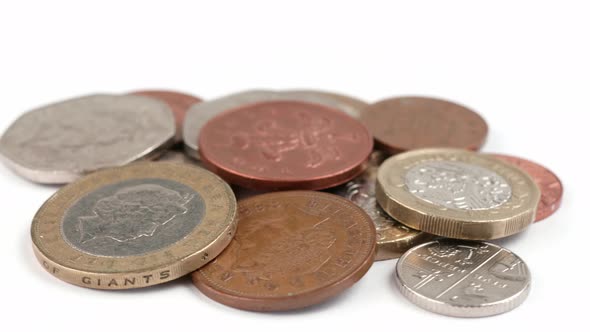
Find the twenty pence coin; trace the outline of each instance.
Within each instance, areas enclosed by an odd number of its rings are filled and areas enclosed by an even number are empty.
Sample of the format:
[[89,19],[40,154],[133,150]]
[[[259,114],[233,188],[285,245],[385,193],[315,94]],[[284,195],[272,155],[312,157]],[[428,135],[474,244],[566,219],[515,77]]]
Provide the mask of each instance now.
[[329,191],[348,199],[362,208],[363,208],[373,221],[376,229],[377,240],[375,260],[378,261],[398,258],[409,249],[419,244],[432,240],[434,236],[430,234],[409,228],[390,217],[379,205],[376,200],[375,193],[375,186],[379,164],[383,160],[382,153],[375,151],[372,155],[368,168],[365,172],[347,183]]
[[337,295],[357,282],[368,270],[372,264],[375,248],[375,226],[364,211],[346,199],[327,193],[304,191],[294,191],[259,195],[239,202],[239,226],[235,238],[224,252],[214,261],[192,274],[193,282],[205,295],[223,304],[241,309],[257,311],[281,311],[301,308],[317,304]]
[[539,189],[531,178],[520,169],[491,157],[464,150],[448,149],[424,149],[407,152],[387,159],[380,167],[378,172],[376,193],[377,201],[388,214],[409,227],[437,235],[456,239],[481,240],[501,238],[522,231],[532,223],[540,196]]
[[143,162],[96,172],[62,188],[43,204],[33,219],[31,230],[34,251],[39,261],[45,269],[59,279],[79,286],[100,289],[124,289],[145,287],[170,281],[193,271],[215,258],[227,245],[234,235],[236,226],[236,201],[231,189],[223,180],[201,168],[170,162]]

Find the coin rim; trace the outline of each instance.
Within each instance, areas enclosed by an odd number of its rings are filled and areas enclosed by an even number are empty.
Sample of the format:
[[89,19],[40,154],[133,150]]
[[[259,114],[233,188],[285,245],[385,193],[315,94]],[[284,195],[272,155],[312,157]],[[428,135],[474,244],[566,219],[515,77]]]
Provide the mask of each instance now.
[[[101,289],[121,289],[146,287],[173,280],[193,271],[215,258],[229,243],[235,233],[237,225],[236,210],[237,205],[234,194],[228,184],[214,174],[199,167],[172,162],[161,162],[138,162],[124,167],[108,169],[94,173],[62,188],[48,199],[41,207],[34,217],[31,226],[31,235],[34,252],[40,263],[50,272],[59,279],[83,287]],[[74,248],[64,239],[61,230],[61,224],[68,207],[89,193],[104,186],[131,179],[145,179],[148,178],[163,178],[183,183],[200,194],[205,203],[206,211],[199,225],[181,240],[162,249],[139,255],[116,257],[93,255]],[[136,277],[140,282],[133,285],[110,287],[106,285],[88,284],[83,282],[83,277],[90,277],[93,281],[97,279],[113,280]],[[164,280],[155,280],[149,284],[143,283],[142,276],[146,274],[155,274],[170,269],[170,276]],[[216,194],[224,194],[227,205],[223,205],[223,210],[209,208]],[[202,188],[209,185],[218,186],[218,193],[213,194]],[[109,265],[118,265],[118,268],[100,268]],[[88,264],[77,264],[76,261],[88,261]],[[72,257],[79,257],[73,262]],[[140,264],[141,260],[149,262]]]
[[[411,228],[437,235],[452,238],[470,240],[487,240],[500,238],[517,233],[525,229],[533,222],[540,196],[540,191],[532,178],[527,174],[515,166],[497,160],[492,157],[465,150],[442,148],[432,148],[411,151],[388,158],[381,166],[377,174],[376,197],[383,210],[395,219]],[[462,210],[445,208],[425,201],[407,191],[405,183],[405,175],[409,169],[416,165],[431,160],[451,160],[471,163],[494,171],[510,183],[512,190],[511,198],[499,207],[483,210]],[[515,205],[518,197],[525,197],[520,207]],[[514,207],[508,211],[509,206]]]

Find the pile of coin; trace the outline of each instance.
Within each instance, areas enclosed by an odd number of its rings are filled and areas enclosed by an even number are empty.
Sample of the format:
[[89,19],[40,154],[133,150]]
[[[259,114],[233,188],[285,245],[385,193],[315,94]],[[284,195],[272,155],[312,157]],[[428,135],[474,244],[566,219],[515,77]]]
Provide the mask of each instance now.
[[530,289],[530,273],[525,263],[512,252],[486,241],[514,235],[557,210],[563,190],[559,179],[547,168],[521,158],[474,152],[483,146],[489,128],[482,117],[464,106],[438,99],[419,97],[397,97],[370,104],[349,96],[320,91],[302,90],[280,91],[250,90],[207,101],[174,91],[139,91],[131,93],[90,95],[59,102],[27,112],[17,119],[0,138],[0,157],[17,174],[37,183],[66,184],[42,205],[32,220],[31,235],[35,254],[44,268],[56,277],[82,287],[116,290],[151,286],[191,274],[194,285],[209,298],[232,307],[257,311],[279,311],[307,307],[334,297],[362,278],[375,261],[397,260],[396,279],[400,292],[416,305],[441,314],[463,317],[487,316],[509,311],[524,301]]

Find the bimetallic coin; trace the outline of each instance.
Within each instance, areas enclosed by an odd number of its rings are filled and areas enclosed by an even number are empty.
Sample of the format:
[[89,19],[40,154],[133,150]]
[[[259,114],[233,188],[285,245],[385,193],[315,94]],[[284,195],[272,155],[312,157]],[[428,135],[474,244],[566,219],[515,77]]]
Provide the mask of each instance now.
[[186,150],[189,156],[200,159],[198,142],[202,128],[206,123],[214,117],[223,112],[248,105],[265,102],[276,101],[296,101],[316,104],[341,111],[353,117],[359,117],[360,109],[351,104],[343,102],[335,98],[318,94],[308,94],[304,92],[292,91],[249,90],[243,92],[230,95],[198,104],[193,105],[186,115],[183,132],[183,138]]
[[182,127],[186,113],[191,106],[202,101],[200,98],[187,94],[174,91],[160,90],[143,90],[130,93],[132,94],[155,98],[165,102],[171,109],[174,115],[176,123],[176,134],[175,138],[176,142],[182,142]]
[[306,191],[295,191],[259,195],[239,202],[239,226],[235,238],[224,252],[211,263],[192,274],[193,282],[205,295],[223,304],[241,309],[257,311],[278,311],[302,308],[323,302],[350,287],[366,273],[372,264],[375,248],[375,226],[364,211],[346,199],[326,193]]
[[511,156],[496,154],[491,155],[496,158],[514,165],[518,167],[531,176],[538,186],[541,192],[541,196],[536,213],[535,221],[539,221],[544,219],[553,214],[560,206],[563,193],[563,186],[559,178],[552,171],[541,165],[531,161],[522,158]]
[[248,188],[262,190],[303,189],[312,190],[328,188],[344,183],[363,172],[373,146],[373,139],[365,127],[358,121],[341,112],[316,104],[292,101],[269,101],[245,106],[223,113],[212,119],[202,128],[199,140],[199,150],[205,166],[229,182]]
[[478,114],[462,105],[439,99],[419,97],[398,97],[384,100],[369,106],[362,111],[361,119],[375,138],[377,147],[393,154],[410,150],[423,148],[442,147],[477,150],[484,144],[488,130],[485,120]]
[[433,239],[433,235],[412,229],[392,219],[377,203],[375,195],[375,184],[377,176],[378,167],[383,158],[381,152],[374,152],[368,166],[367,170],[359,176],[345,184],[335,188],[331,192],[344,197],[361,207],[370,216],[376,226],[377,246],[375,258],[376,261],[398,258],[409,249],[417,245]]
[[378,171],[376,193],[377,201],[388,214],[409,227],[437,235],[453,238],[472,240],[496,239],[514,234],[523,230],[532,223],[540,195],[539,190],[533,180],[521,170],[496,159],[465,150],[445,149],[425,149],[403,153],[390,158],[383,163]]
[[34,182],[47,183],[65,183],[70,182],[88,173],[104,168],[124,165],[134,161],[153,157],[172,144],[175,133],[174,118],[169,107],[163,102],[142,96],[126,95],[91,95],[61,102],[27,112],[15,121],[6,131],[0,140],[0,155],[7,165],[20,175]]
[[512,310],[523,302],[529,293],[531,281],[529,270],[525,263],[515,254],[501,247],[491,243],[450,240],[440,240],[423,244],[411,249],[399,259],[396,268],[396,282],[402,294],[418,306],[430,311],[444,315],[460,317],[480,317],[500,314]]
[[58,278],[78,286],[100,289],[121,289],[145,287],[170,281],[193,271],[215,258],[229,243],[235,233],[236,223],[236,200],[231,190],[225,182],[213,174],[201,168],[168,162],[143,162],[96,172],[62,188],[43,205],[34,217],[31,232],[35,254],[45,269]]

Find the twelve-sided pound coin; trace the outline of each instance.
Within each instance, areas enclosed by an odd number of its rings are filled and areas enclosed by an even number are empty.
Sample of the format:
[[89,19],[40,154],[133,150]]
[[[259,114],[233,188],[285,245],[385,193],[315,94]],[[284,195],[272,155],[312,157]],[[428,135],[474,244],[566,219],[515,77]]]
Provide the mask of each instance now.
[[236,200],[229,186],[215,175],[199,167],[169,162],[144,162],[96,172],[62,188],[43,205],[33,219],[31,231],[35,254],[45,269],[56,277],[78,286],[101,289],[121,289],[145,287],[170,281],[193,271],[215,258],[227,245],[234,236],[236,225]]
[[103,94],[75,98],[30,111],[18,118],[6,131],[0,140],[0,155],[7,165],[20,175],[34,182],[47,183],[65,183],[73,181],[83,175],[104,168],[124,165],[137,160],[153,157],[172,144],[175,134],[174,117],[169,107],[163,102],[147,97],[131,95],[107,95]]
[[460,317],[479,317],[495,315],[509,311],[520,305],[526,298],[529,292],[531,280],[529,271],[525,263],[516,255],[508,250],[491,243],[448,240],[439,240],[420,245],[411,249],[399,259],[396,268],[396,281],[402,294],[415,304],[427,310],[445,315]]
[[464,150],[448,149],[422,149],[397,155],[386,160],[380,167],[377,178],[376,198],[379,204],[390,216],[410,227],[430,233],[451,238],[474,240],[496,239],[514,234],[523,230],[533,222],[540,195],[538,187],[528,175],[518,168],[493,158]]

